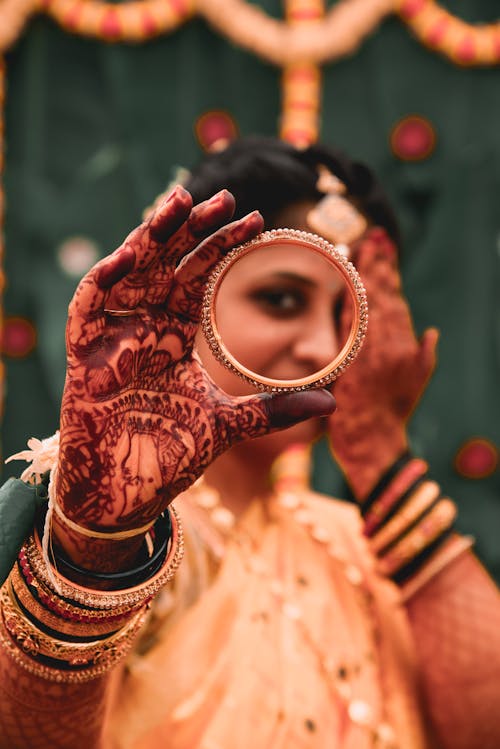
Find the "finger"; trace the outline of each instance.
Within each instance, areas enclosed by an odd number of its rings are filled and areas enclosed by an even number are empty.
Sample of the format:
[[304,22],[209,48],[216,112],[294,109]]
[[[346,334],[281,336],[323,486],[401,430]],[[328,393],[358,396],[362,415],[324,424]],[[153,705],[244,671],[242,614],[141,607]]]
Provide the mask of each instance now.
[[[125,278],[134,276],[140,268],[145,268],[157,254],[159,245],[151,236],[151,226],[156,232],[161,227],[164,232],[174,232],[186,221],[192,206],[192,199],[187,191],[179,186],[165,198],[148,221],[135,228],[127,237],[118,249],[95,265],[86,275],[78,287],[71,304],[71,312],[83,315],[102,312],[107,301],[109,306],[120,308],[120,305],[133,308],[135,299],[127,301],[130,294],[125,295],[124,305],[118,292]],[[114,286],[118,291],[113,295],[110,291]],[[140,286],[136,279],[135,285]]]
[[174,188],[172,192],[165,197],[158,206],[149,219],[141,224],[128,235],[122,246],[132,249],[135,255],[134,272],[141,273],[150,267],[151,263],[165,251],[168,240],[173,237],[188,218],[192,210],[192,196],[180,185]]
[[307,391],[278,394],[274,395],[267,393],[260,394],[249,398],[238,398],[230,399],[227,408],[218,414],[219,435],[223,443],[221,449],[225,449],[231,445],[244,440],[261,436],[277,430],[285,429],[307,419],[321,417],[330,415],[335,410],[335,399],[331,393],[323,389],[312,389]]
[[355,263],[358,271],[369,292],[372,285],[387,291],[397,292],[401,291],[401,280],[398,268],[397,248],[383,229],[373,229],[366,237],[358,243]]
[[439,331],[435,328],[430,328],[425,331],[420,340],[419,361],[422,372],[429,378],[433,371],[436,365],[436,353],[439,336]]
[[101,313],[109,293],[109,289],[129,273],[134,266],[135,258],[133,251],[129,248],[122,247],[111,255],[105,258],[95,265],[85,276],[77,287],[69,308],[72,315],[90,316]]
[[261,215],[256,211],[247,216],[224,227],[208,238],[186,259],[176,272],[175,279],[168,301],[168,310],[179,315],[184,319],[198,322],[206,284],[210,273],[227,252],[238,245],[244,243],[253,238],[263,230],[263,220]]
[[157,209],[145,238],[148,248],[141,261],[137,263],[136,272],[130,274],[114,287],[108,307],[134,309],[144,301],[153,304],[160,304],[164,302],[170,290],[176,263],[180,258],[189,253],[212,228],[217,228],[232,217],[235,205],[233,196],[225,189],[209,200],[194,207],[186,219],[174,234],[170,237],[171,223],[163,221],[162,211],[168,212],[166,207]]
[[206,237],[228,222],[232,218],[235,208],[235,199],[228,190],[222,190],[206,201],[194,206],[188,218],[175,234],[169,239],[167,255],[172,264],[188,254]]

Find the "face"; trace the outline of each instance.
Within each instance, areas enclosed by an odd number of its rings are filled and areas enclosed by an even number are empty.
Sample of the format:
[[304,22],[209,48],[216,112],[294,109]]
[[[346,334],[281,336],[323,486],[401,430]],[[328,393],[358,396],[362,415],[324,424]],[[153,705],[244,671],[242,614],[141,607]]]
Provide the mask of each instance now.
[[[245,366],[266,376],[279,379],[296,379],[316,372],[331,362],[341,347],[338,331],[338,313],[343,294],[343,283],[330,265],[319,255],[291,247],[271,249],[265,259],[255,253],[245,257],[245,266],[236,264],[225,280],[218,298],[217,323],[227,349]],[[256,393],[251,386],[216,361],[200,330],[196,342],[198,352],[209,374],[224,391],[232,395],[246,395]],[[252,449],[262,449],[274,453],[281,451],[289,443],[297,441],[310,442],[322,432],[320,419],[304,422],[284,431],[252,441]],[[277,226],[310,231],[305,217],[315,204],[308,201],[288,208],[278,219]]]
[[[283,240],[278,244],[261,248],[242,257],[232,266],[220,285],[215,305],[217,327],[227,351],[240,363],[257,374],[275,380],[295,380],[318,373],[332,362],[341,348],[338,332],[339,312],[345,289],[343,277],[327,259],[313,250]],[[234,395],[253,392],[240,381],[234,382],[231,374],[231,380],[225,379],[225,384],[219,383]]]

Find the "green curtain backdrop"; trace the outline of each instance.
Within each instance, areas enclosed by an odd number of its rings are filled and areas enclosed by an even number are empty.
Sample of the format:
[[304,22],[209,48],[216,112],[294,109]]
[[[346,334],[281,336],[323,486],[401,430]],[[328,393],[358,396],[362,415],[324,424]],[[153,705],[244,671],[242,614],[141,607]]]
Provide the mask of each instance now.
[[[58,425],[58,408],[64,377],[64,323],[67,304],[88,258],[110,252],[140,219],[141,212],[170,181],[178,166],[189,167],[202,155],[192,126],[208,109],[228,111],[242,133],[277,134],[280,108],[280,71],[222,39],[196,18],[172,34],[142,45],[109,45],[67,34],[46,17],[33,19],[14,48],[7,54],[8,86],[6,109],[6,275],[5,315],[30,321],[36,330],[37,344],[27,356],[5,356],[7,379],[2,444],[4,457],[23,448],[28,437],[50,435]],[[390,18],[352,57],[325,67],[322,138],[373,165],[384,183],[401,218],[404,238],[402,265],[404,281],[419,331],[432,324],[441,329],[439,368],[410,427],[415,451],[429,460],[435,477],[460,506],[460,528],[476,536],[478,554],[500,578],[500,502],[497,476],[469,480],[458,474],[453,463],[459,447],[474,436],[498,443],[499,402],[498,267],[500,224],[500,72],[496,69],[462,69],[421,47],[396,18]],[[435,152],[426,160],[410,163],[393,156],[388,137],[396,122],[415,113],[432,122],[437,138]],[[448,3],[449,10],[471,22],[494,21],[499,14],[496,0],[462,0]],[[344,489],[323,445],[317,451],[315,482],[320,489],[340,494]],[[280,1],[257,3],[276,18],[283,15]],[[8,464],[5,477],[19,472],[19,464]],[[80,269],[68,265],[76,257]]]

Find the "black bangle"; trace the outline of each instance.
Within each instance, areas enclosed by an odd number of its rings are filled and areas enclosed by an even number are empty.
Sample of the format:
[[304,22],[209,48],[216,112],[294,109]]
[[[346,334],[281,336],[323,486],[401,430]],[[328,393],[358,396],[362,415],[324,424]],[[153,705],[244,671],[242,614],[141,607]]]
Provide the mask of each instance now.
[[375,536],[394,516],[398,512],[400,511],[409,498],[421,484],[428,480],[427,474],[424,475],[415,480],[411,485],[400,497],[391,508],[386,515],[382,518],[377,526],[373,530],[366,534],[368,538]]
[[113,583],[113,589],[118,590],[136,586],[150,578],[159,570],[165,559],[172,531],[170,513],[168,509],[155,521],[152,534],[154,546],[152,555],[149,557],[146,541],[142,545],[137,558],[138,563],[133,569],[111,573],[103,573],[86,569],[77,565],[59,548],[53,552],[53,563],[58,568],[65,567],[73,573],[85,577],[88,581],[93,579],[97,582],[104,582]]
[[419,515],[409,524],[405,527],[403,533],[387,543],[384,547],[378,549],[377,556],[383,556],[396,546],[400,541],[419,525],[422,520],[426,517],[443,498],[443,495],[439,494],[437,498],[431,502],[431,504],[423,509]]
[[365,517],[372,505],[389,484],[396,475],[412,458],[411,453],[407,450],[392,464],[379,480],[366,499],[362,502],[361,509],[362,516]]
[[399,585],[405,582],[416,573],[449,537],[454,530],[454,524],[452,524],[429,545],[425,548],[413,559],[401,568],[391,575],[392,580]]

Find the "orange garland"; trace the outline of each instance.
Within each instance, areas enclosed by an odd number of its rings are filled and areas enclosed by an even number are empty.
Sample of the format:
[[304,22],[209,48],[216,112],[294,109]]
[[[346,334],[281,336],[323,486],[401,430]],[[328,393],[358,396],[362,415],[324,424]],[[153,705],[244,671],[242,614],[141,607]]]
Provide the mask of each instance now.
[[[283,67],[283,109],[280,129],[282,138],[299,147],[305,147],[318,139],[321,89],[320,64],[351,54],[387,15],[396,12],[422,43],[446,56],[454,63],[465,66],[494,65],[500,63],[500,22],[480,26],[466,23],[439,7],[435,0],[345,0],[337,3],[325,14],[324,0],[286,0],[286,22],[272,19],[261,9],[244,0],[134,0],[119,4],[94,0],[0,0],[0,298],[4,286],[3,263],[3,224],[4,194],[2,186],[4,138],[5,62],[1,54],[16,41],[30,17],[37,12],[46,13],[68,32],[94,37],[106,42],[141,42],[174,30],[196,13],[201,16],[225,37],[269,61]],[[4,381],[3,365],[0,361],[0,387]],[[4,398],[0,392],[0,410]],[[2,310],[0,304],[0,326]]]
[[137,0],[120,4],[116,4],[97,0],[38,0],[41,8],[67,31],[82,35],[95,37],[107,42],[143,42],[155,36],[172,31],[193,15],[195,8],[194,0]]
[[[263,10],[245,0],[134,0],[119,4],[94,0],[0,0],[0,50],[5,50],[17,39],[29,17],[36,12],[46,13],[67,31],[100,39],[107,42],[143,42],[155,36],[172,31],[195,14],[202,16],[225,37],[271,62],[283,66],[291,64],[298,58],[317,64],[340,58],[354,51],[366,36],[389,14],[397,12],[422,43],[461,65],[494,65],[500,63],[500,23],[477,25],[464,22],[441,8],[435,0],[344,0],[335,4],[326,14],[323,10],[323,3],[318,0],[295,0],[294,4],[300,17],[300,23],[285,22],[270,18]],[[322,9],[318,16],[317,6]]]
[[[4,251],[4,238],[3,234],[4,208],[5,195],[3,187],[4,155],[4,131],[5,127],[4,110],[5,98],[6,76],[6,66],[4,56],[0,54],[0,334],[3,339],[3,294],[5,283],[5,278],[3,269]],[[3,363],[0,359],[0,417],[3,413],[5,373]]]
[[[318,65],[305,61],[286,66],[283,71],[282,84],[282,111],[280,127],[280,138],[300,148],[305,148],[318,139],[321,92],[321,71]],[[285,10],[286,20],[291,27],[301,27],[318,21],[324,16],[324,0],[286,0]]]
[[443,54],[454,63],[465,66],[488,66],[500,63],[500,22],[484,25],[475,25],[464,22],[438,6],[435,0],[397,0],[396,9],[401,17],[411,29],[417,38],[426,46]]

